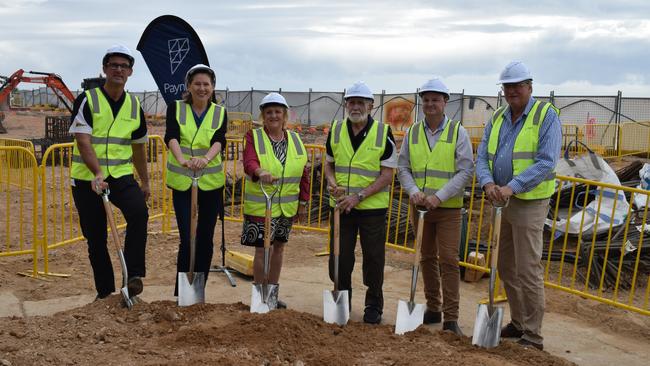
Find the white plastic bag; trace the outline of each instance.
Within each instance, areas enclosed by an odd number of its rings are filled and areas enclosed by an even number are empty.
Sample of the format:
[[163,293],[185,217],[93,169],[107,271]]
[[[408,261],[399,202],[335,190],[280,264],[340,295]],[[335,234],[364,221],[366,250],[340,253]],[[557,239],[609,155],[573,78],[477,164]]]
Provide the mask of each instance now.
[[[599,189],[591,185],[589,193],[595,195],[595,199],[580,211],[572,210],[573,215],[568,219],[559,219],[555,225],[556,235],[560,236],[565,232],[572,234],[579,234],[584,210],[584,222],[582,226],[582,232],[599,234],[608,231],[613,220],[613,228],[625,223],[629,205],[623,191],[609,188]],[[558,163],[556,171],[558,175],[577,177],[620,186],[620,181],[614,171],[604,159],[591,151],[589,153],[575,159],[568,159],[566,153],[562,164]],[[577,195],[573,203],[580,207],[584,201],[584,195]],[[545,225],[552,226],[554,220],[546,219]]]
[[[640,183],[636,188],[650,191],[650,164],[646,162],[641,169],[639,173],[640,177]],[[648,204],[650,200],[650,192],[647,195],[637,194],[634,195],[634,204],[638,210],[643,210]]]

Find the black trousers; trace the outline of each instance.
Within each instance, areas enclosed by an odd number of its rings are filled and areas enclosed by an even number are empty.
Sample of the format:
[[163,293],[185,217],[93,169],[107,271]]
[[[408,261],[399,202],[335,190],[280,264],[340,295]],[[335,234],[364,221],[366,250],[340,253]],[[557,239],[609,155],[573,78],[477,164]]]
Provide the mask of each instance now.
[[[223,206],[223,187],[215,190],[204,191],[198,188],[198,217],[196,237],[195,272],[204,272],[206,283],[211,265],[213,254],[213,238],[218,215],[222,212]],[[190,257],[191,195],[191,188],[186,191],[182,191],[172,190],[173,203],[180,237],[180,242],[177,260],[177,272],[188,272],[189,268]],[[178,275],[177,274],[174,295],[177,296],[178,282]]]
[[[115,282],[113,269],[107,245],[107,219],[101,196],[95,193],[91,188],[91,181],[75,180],[72,189],[73,198],[79,214],[81,230],[88,243],[88,253],[94,276],[95,285],[98,295],[103,297],[115,291]],[[124,244],[124,254],[129,278],[136,276],[142,277],[146,276],[145,259],[145,254],[147,235],[148,209],[142,192],[132,174],[118,178],[109,177],[105,180],[109,185],[110,192],[109,200],[120,209],[127,222],[126,233]],[[115,249],[111,246],[110,250],[115,254]]]
[[[340,216],[340,245],[339,268],[339,290],[346,290],[352,291],[351,278],[355,262],[355,250],[358,234],[360,238],[363,261],[362,267],[363,275],[363,282],[367,287],[365,298],[365,306],[375,308],[382,313],[383,307],[383,285],[385,258],[385,252],[386,218],[385,214],[368,216],[359,216],[354,213]],[[334,282],[333,229],[330,229],[330,246],[329,269],[330,279]],[[333,214],[331,210],[330,217],[330,227],[333,228]]]

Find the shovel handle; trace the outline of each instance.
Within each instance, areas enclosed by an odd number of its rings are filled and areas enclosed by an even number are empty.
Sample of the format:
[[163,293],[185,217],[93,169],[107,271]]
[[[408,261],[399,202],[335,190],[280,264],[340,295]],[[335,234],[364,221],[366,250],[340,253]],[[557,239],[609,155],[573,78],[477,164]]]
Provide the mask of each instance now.
[[415,266],[419,265],[421,253],[421,248],[423,235],[424,219],[425,214],[428,212],[427,210],[419,207],[415,207],[418,213],[418,219],[417,223],[416,236],[414,245],[415,253],[413,261],[413,265]]
[[190,215],[190,252],[188,276],[191,284],[193,282],[194,268],[195,264],[196,248],[196,234],[198,222],[198,185],[199,177],[192,177],[191,194]]
[[107,189],[102,192],[102,199],[106,214],[107,220],[109,224],[111,231],[110,236],[111,234],[111,239],[116,249],[119,253],[121,251],[121,247],[117,230],[117,228],[111,205],[109,199],[110,191],[111,190]]

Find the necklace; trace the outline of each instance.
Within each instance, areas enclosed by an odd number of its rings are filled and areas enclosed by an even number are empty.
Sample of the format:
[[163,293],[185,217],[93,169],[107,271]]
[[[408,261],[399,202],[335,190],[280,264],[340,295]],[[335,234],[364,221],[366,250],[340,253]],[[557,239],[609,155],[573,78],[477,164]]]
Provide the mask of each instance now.
[[282,133],[281,137],[278,139],[273,138],[271,135],[272,134],[268,134],[269,139],[273,141],[274,142],[279,142],[284,140],[284,133]]

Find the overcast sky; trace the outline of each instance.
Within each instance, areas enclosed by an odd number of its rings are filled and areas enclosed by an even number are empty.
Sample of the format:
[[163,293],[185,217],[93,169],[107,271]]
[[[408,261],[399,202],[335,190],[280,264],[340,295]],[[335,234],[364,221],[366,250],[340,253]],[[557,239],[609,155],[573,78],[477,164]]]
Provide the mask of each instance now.
[[[288,91],[340,91],[359,79],[366,81],[374,92],[411,92],[432,76],[439,75],[454,93],[464,89],[466,94],[495,95],[498,89],[496,82],[500,70],[511,60],[522,60],[531,68],[535,82],[535,94],[547,94],[553,89],[556,95],[614,95],[620,89],[624,96],[650,96],[650,1],[433,1],[391,0],[348,1],[330,0],[298,1],[224,1],[20,0],[0,0],[0,75],[9,75],[19,68],[59,73],[71,89],[78,89],[83,77],[96,76],[101,70],[101,58],[110,44],[123,43],[137,53],[134,73],[127,86],[130,90],[154,90],[156,86],[140,54],[134,48],[150,20],[165,14],[177,15],[190,23],[201,38],[218,77],[217,88],[235,90],[281,88]],[[22,88],[32,89],[31,84],[22,84]]]

